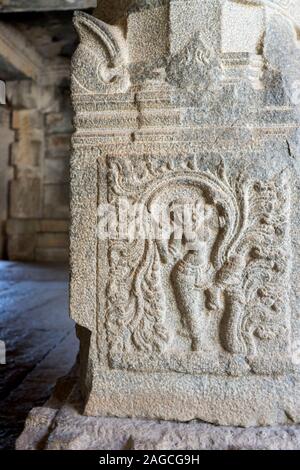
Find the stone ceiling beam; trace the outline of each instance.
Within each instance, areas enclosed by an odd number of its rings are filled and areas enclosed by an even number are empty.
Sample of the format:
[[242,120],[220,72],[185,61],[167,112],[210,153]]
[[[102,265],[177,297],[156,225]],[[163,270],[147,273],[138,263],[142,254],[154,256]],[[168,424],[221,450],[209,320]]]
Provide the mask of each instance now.
[[92,8],[97,6],[97,0],[29,0],[0,0],[0,12],[7,13],[17,12],[38,11],[64,10],[68,10],[83,9]]
[[43,67],[43,59],[29,42],[23,35],[23,34],[11,26],[0,22],[0,79],[5,80],[11,80],[28,78],[39,81]]

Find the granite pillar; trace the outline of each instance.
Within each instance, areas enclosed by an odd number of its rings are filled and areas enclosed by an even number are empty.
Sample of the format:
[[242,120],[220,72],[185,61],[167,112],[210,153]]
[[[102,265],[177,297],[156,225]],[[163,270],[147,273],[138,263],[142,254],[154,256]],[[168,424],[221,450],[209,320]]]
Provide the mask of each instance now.
[[217,424],[239,426],[271,425],[298,423],[300,419],[300,364],[299,279],[300,259],[299,232],[299,196],[300,10],[297,2],[274,0],[239,1],[235,0],[142,0],[123,3],[115,24],[110,25],[84,13],[77,13],[74,21],[81,41],[73,58],[72,91],[76,127],[71,165],[71,316],[77,323],[81,346],[81,387],[85,400],[84,414],[186,421],[197,419]]

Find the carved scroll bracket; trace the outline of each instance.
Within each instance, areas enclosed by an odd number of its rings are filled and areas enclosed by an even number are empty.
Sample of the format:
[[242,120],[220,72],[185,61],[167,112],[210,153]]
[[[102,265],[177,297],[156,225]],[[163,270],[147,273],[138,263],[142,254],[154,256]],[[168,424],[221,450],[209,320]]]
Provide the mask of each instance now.
[[73,95],[87,93],[85,94],[111,93],[126,92],[130,84],[129,76],[127,68],[128,58],[128,52],[126,42],[121,29],[116,26],[110,26],[95,18],[83,12],[76,12],[74,19],[74,24],[80,38],[80,43],[73,57],[72,64],[73,71],[72,82],[72,87]]

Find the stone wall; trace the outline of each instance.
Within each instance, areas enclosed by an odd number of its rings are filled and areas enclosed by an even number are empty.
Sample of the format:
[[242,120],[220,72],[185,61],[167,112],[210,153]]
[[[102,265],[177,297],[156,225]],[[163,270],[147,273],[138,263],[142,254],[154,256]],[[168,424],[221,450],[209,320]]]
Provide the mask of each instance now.
[[72,131],[71,116],[69,105],[69,98],[64,86],[55,85],[40,89],[28,80],[20,82],[8,82],[8,93],[10,102],[13,106],[12,117],[12,126],[15,131],[15,139],[11,151],[11,164],[14,169],[14,177],[10,184],[9,205],[9,219],[7,223],[8,245],[8,258],[14,260],[59,261],[68,259],[68,219],[69,215],[68,200],[68,173],[70,136]]
[[[70,100],[70,58],[77,44],[77,37],[72,24],[73,11],[44,13],[1,13],[6,12],[38,9],[35,4],[39,4],[40,9],[58,9],[57,3],[63,11],[68,2],[6,2],[0,2],[0,78],[6,81],[7,95],[7,106],[1,106],[0,113],[1,156],[0,179],[1,194],[0,211],[0,221],[2,229],[0,237],[0,258],[27,261],[64,261],[68,259],[69,198],[69,166],[70,140],[72,132],[72,114]],[[76,1],[72,8],[95,6],[95,0]]]

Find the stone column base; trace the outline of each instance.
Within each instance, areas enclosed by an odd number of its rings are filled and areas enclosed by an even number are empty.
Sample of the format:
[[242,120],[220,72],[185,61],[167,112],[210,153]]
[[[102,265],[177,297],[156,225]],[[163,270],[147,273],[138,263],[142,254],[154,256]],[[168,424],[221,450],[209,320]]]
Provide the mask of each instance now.
[[107,417],[87,417],[82,415],[83,403],[81,399],[76,377],[72,374],[58,382],[55,392],[49,401],[42,407],[34,408],[30,413],[26,422],[24,431],[18,439],[16,445],[16,450],[165,450],[296,450],[300,448],[300,426],[295,425],[287,426],[258,427],[244,428],[212,425],[197,421],[192,421],[188,423]]

